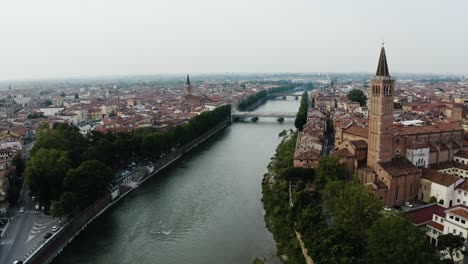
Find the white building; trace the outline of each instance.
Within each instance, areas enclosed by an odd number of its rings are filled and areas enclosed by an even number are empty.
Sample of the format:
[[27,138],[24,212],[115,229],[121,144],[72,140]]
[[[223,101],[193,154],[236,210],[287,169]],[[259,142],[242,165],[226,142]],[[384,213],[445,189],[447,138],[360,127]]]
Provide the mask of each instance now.
[[[447,209],[437,204],[432,204],[411,211],[406,214],[413,222],[417,226],[425,227],[425,232],[428,239],[433,246],[437,245],[438,236],[450,233],[461,236],[466,240],[468,236],[468,207],[463,205],[457,205]],[[464,254],[456,253],[454,257],[455,263],[462,263]],[[444,258],[449,258],[451,257],[445,254]]]
[[54,116],[65,108],[61,107],[43,107],[45,108],[40,108],[40,112],[42,112],[44,116],[48,117],[49,116]]

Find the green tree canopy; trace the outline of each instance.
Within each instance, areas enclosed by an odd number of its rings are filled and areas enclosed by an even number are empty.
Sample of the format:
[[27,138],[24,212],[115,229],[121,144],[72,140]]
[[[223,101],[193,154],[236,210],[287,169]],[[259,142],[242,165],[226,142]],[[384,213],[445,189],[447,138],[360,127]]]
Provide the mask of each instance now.
[[58,200],[62,191],[62,185],[65,174],[70,167],[70,161],[65,151],[54,149],[49,149],[39,148],[28,163],[25,172],[26,181],[29,185],[32,194],[38,196],[39,196],[39,201],[48,205],[49,205],[52,200]]
[[416,264],[437,263],[437,256],[435,251],[428,243],[423,232],[407,220],[398,216],[389,216],[387,217],[382,217],[376,221],[368,231],[368,240],[366,248],[366,255],[367,263],[373,264],[390,263],[412,263]]
[[315,182],[317,186],[321,189],[329,182],[334,181],[343,180],[347,178],[348,174],[347,170],[344,165],[339,163],[339,158],[335,156],[326,156],[320,158],[318,165],[315,172]]
[[308,105],[309,104],[308,93],[305,91],[302,95],[301,99],[301,103],[295,120],[295,127],[301,131],[302,131],[303,128],[307,121]]
[[88,144],[85,139],[83,135],[80,133],[78,128],[73,128],[65,124],[57,124],[54,129],[50,129],[40,132],[40,133],[34,146],[31,152],[31,155],[34,156],[38,149],[42,148],[62,150],[68,152],[71,163],[73,167],[78,166],[81,160],[81,153],[86,149]]
[[354,89],[347,94],[347,98],[352,101],[360,103],[361,107],[362,106],[366,105],[367,99],[367,98],[363,91],[362,90]]
[[462,236],[451,234],[453,233],[447,233],[449,234],[439,235],[437,239],[437,249],[439,249],[440,250],[442,254],[448,255],[452,261],[453,264],[454,262],[454,257],[457,253],[462,254],[462,250],[465,242],[465,240]]
[[322,195],[324,211],[333,227],[343,231],[353,241],[352,243],[356,248],[357,255],[362,254],[366,239],[365,235],[367,229],[371,227],[374,222],[380,217],[383,205],[374,194],[369,192],[364,185],[354,181],[337,181],[327,183]]
[[12,166],[15,166],[16,168],[16,176],[18,177],[22,177],[23,173],[25,169],[25,163],[23,159],[20,155],[18,155],[18,154],[14,156],[12,160]]
[[[95,160],[90,160],[84,162],[77,167],[68,171],[64,180],[64,185],[65,193],[71,193],[77,197],[79,202],[76,206],[84,208],[108,192],[111,183],[113,179],[112,171],[102,162]],[[68,212],[69,207],[63,206],[66,212]],[[66,202],[61,199],[61,202]]]

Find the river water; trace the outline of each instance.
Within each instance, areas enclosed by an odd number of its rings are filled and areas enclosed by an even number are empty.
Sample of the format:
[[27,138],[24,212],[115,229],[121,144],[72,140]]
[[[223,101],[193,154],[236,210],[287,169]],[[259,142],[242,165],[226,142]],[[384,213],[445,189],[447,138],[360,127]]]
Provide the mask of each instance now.
[[[87,227],[52,263],[57,264],[73,264],[106,263],[119,264],[142,263],[148,264],[159,263],[168,264],[251,263],[254,257],[266,258],[268,263],[281,263],[276,256],[276,249],[272,234],[265,228],[264,211],[261,201],[261,182],[267,166],[279,142],[279,134],[282,130],[293,128],[293,119],[286,119],[282,125],[273,118],[261,118],[256,124],[250,121],[234,123],[196,148],[163,171],[147,181]],[[292,99],[286,100],[269,100],[255,110],[262,112],[294,112],[298,110],[299,102]]]

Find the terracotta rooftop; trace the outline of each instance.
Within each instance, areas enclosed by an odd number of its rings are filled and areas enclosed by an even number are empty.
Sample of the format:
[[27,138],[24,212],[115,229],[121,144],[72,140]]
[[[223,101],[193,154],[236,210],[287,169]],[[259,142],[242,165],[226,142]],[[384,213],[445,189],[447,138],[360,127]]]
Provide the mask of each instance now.
[[340,149],[331,153],[331,155],[341,157],[353,157],[353,155],[348,149],[344,148],[343,148],[341,149]]
[[429,167],[432,169],[437,170],[442,170],[446,169],[455,168],[466,170],[468,171],[468,164],[464,164],[456,162],[444,162],[437,164],[433,164]]
[[436,203],[435,204],[424,207],[418,208],[414,210],[408,212],[403,215],[408,218],[414,223],[418,225],[424,224],[432,220],[433,214],[435,214],[442,217],[445,217],[445,212],[443,212],[447,209]]
[[468,209],[463,207],[456,207],[458,208],[448,210],[445,212],[448,212],[461,217],[467,219],[468,219]]
[[456,154],[454,156],[463,158],[468,159],[468,151],[461,151]]
[[406,135],[420,134],[437,133],[444,132],[461,131],[464,129],[457,123],[435,123],[437,124],[422,126],[412,126],[397,128],[395,128],[395,132],[398,132],[399,134]]
[[379,162],[380,166],[386,171],[393,177],[396,177],[420,173],[420,171],[415,165],[410,162],[405,158],[395,158],[388,162]]
[[460,178],[460,177],[446,173],[445,173],[430,169],[423,169],[422,172],[422,178],[424,178],[430,181],[447,187],[451,185],[456,183]]
[[433,227],[433,228],[438,230],[442,232],[443,232],[444,228],[444,225],[436,222],[434,221],[429,221],[431,222],[427,223],[427,225]]
[[366,128],[354,125],[352,125],[345,129],[344,128],[344,133],[345,133],[357,136],[364,138],[368,138],[368,128]]
[[459,189],[466,191],[468,191],[468,181],[466,180],[462,181],[461,183],[454,188]]
[[363,140],[358,140],[354,141],[350,141],[350,142],[355,149],[367,149],[368,147],[368,143]]

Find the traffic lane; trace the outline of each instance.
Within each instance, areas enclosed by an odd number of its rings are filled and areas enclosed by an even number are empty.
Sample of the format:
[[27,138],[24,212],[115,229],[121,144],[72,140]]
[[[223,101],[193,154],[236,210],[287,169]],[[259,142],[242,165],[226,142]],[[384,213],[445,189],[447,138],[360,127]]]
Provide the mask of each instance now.
[[0,259],[0,263],[10,263],[14,260],[13,257],[13,253],[16,249],[21,243],[19,243],[21,234],[25,232],[26,228],[23,228],[27,221],[27,217],[16,216],[16,215],[10,218],[10,227],[6,230],[4,238],[2,239],[7,244],[2,244],[1,247]]
[[36,249],[46,241],[44,235],[48,232],[52,232],[51,227],[58,224],[58,220],[50,217],[39,215],[34,215],[28,219],[28,223],[25,225],[29,228],[25,230],[20,234],[20,238],[17,243],[14,249],[13,248],[12,260],[17,259],[21,260],[28,256]]
[[10,237],[10,242],[12,238],[12,244],[5,248],[8,250],[5,257],[6,262],[1,259],[0,263],[6,263],[12,262],[15,260],[21,260],[23,259],[46,240],[42,237],[48,232],[52,232],[51,227],[58,224],[58,220],[47,216],[25,213],[20,216],[16,216],[13,221],[17,220],[15,227],[12,231]]

